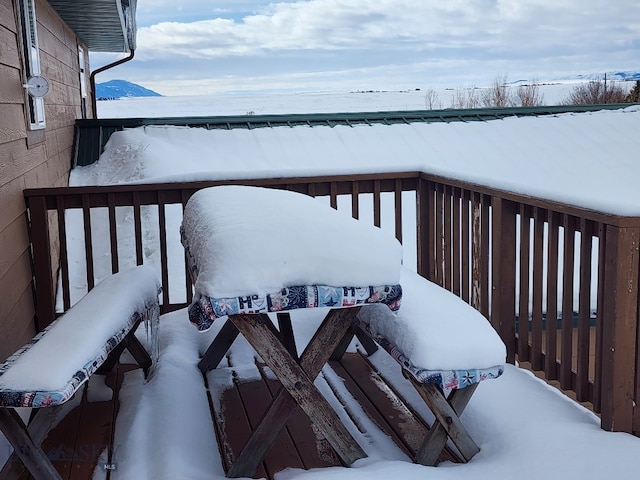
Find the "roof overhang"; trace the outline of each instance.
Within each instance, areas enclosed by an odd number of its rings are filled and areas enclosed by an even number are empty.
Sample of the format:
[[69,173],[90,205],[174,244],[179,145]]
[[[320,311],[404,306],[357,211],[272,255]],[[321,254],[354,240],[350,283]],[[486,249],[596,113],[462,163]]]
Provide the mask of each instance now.
[[135,49],[136,31],[135,17],[137,0],[47,0],[58,14],[87,46],[89,50],[99,52],[128,52]]

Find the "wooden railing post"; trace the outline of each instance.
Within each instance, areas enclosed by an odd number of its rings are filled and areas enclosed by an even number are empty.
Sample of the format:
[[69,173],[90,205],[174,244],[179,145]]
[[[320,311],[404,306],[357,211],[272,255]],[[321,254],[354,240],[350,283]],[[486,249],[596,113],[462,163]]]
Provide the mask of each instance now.
[[419,178],[416,194],[416,227],[417,233],[417,273],[428,279],[432,279],[433,259],[433,252],[429,250],[433,245],[431,237],[434,233],[430,231],[430,220],[429,209],[432,208],[428,181],[423,178]]
[[638,340],[638,278],[640,269],[639,256],[640,229],[619,227],[608,225],[606,232],[606,246],[604,272],[604,303],[601,315],[603,333],[602,398],[601,424],[603,429],[611,431],[622,431],[632,433],[635,404],[638,400],[635,389],[638,378],[636,352]]
[[515,332],[516,302],[516,203],[499,198],[493,196],[492,203],[492,254],[491,258],[492,266],[491,293],[491,322],[507,347],[507,362],[514,363],[516,350]]
[[31,252],[33,267],[33,281],[35,285],[34,292],[35,314],[34,322],[36,331],[40,331],[51,323],[55,318],[55,287],[54,289],[48,215],[44,196],[28,197],[27,205],[28,211],[29,232],[32,247]]

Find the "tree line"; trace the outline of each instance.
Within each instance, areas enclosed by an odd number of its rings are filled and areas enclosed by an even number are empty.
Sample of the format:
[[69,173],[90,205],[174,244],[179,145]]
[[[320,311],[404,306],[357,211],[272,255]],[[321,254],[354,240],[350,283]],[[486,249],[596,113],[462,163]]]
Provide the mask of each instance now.
[[[544,96],[540,90],[540,83],[534,81],[520,85],[514,89],[507,84],[507,76],[496,77],[492,84],[486,89],[458,89],[454,91],[449,108],[460,109],[522,107],[545,106]],[[565,99],[561,101],[561,105],[584,105],[630,103],[640,103],[640,80],[636,81],[633,88],[629,92],[618,82],[605,79],[596,79],[576,85]],[[429,110],[447,108],[443,104],[435,90],[430,89],[425,92],[425,108]]]

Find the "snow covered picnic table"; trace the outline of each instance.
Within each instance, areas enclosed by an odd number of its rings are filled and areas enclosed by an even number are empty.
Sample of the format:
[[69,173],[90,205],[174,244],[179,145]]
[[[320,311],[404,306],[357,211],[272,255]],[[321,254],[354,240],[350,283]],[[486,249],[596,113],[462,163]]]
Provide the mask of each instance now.
[[[199,330],[207,330],[217,318],[229,319],[200,362],[202,372],[215,368],[238,334],[242,334],[274,372],[284,387],[228,472],[228,476],[251,475],[296,405],[300,406],[333,446],[346,466],[366,455],[313,384],[314,379],[327,360],[342,356],[354,334],[366,332],[399,362],[436,416],[437,421],[415,459],[419,463],[434,464],[448,437],[452,438],[465,461],[479,450],[462,425],[459,417],[480,381],[502,375],[506,352],[504,344],[484,317],[457,297],[402,267],[402,248],[398,241],[378,228],[359,222],[305,195],[260,187],[225,186],[207,188],[195,193],[186,205],[181,233],[195,287],[194,300],[189,309],[189,318]],[[281,312],[323,307],[333,307],[299,359],[297,355],[289,317]],[[280,331],[276,330],[268,314],[279,311]],[[403,299],[405,282],[411,297]]]

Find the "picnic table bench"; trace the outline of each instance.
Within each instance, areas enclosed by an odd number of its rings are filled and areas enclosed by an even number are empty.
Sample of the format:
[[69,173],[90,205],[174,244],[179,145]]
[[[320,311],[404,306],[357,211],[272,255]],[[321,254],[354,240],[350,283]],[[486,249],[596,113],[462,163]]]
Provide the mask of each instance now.
[[[298,405],[329,442],[346,467],[366,454],[313,383],[327,361],[342,357],[355,334],[371,354],[379,344],[401,364],[404,374],[417,387],[436,419],[414,461],[433,466],[449,437],[467,461],[479,450],[459,419],[479,381],[501,375],[507,349],[484,317],[459,298],[401,266],[403,253],[399,242],[378,228],[363,224],[307,196],[296,193],[257,187],[221,186],[196,191],[185,207],[181,235],[195,288],[194,300],[189,308],[189,317],[199,330],[207,330],[217,318],[227,320],[200,361],[202,373],[216,367],[238,335],[242,334],[280,381],[282,388],[227,473],[229,477],[251,476]],[[319,308],[329,311],[300,357],[297,352],[289,313],[302,308]],[[279,325],[277,329],[268,314],[276,312]]]
[[506,347],[486,318],[478,311],[452,293],[403,267],[400,282],[403,288],[402,307],[395,313],[379,305],[369,305],[358,313],[359,326],[401,366],[402,373],[416,389],[434,415],[435,420],[413,460],[417,463],[432,466],[436,463],[449,437],[458,450],[461,461],[468,462],[480,449],[459,419],[481,381],[497,378],[503,374],[506,360]]
[[[35,479],[55,480],[61,478],[41,447],[42,443],[57,420],[63,406],[95,372],[108,372],[117,362],[124,349],[128,350],[147,375],[154,361],[134,333],[141,322],[149,322],[154,342],[159,316],[158,297],[160,286],[154,271],[147,267],[139,266],[130,270],[112,275],[98,284],[66,312],[0,365],[0,429],[12,446],[13,453],[0,473],[0,478],[15,478],[17,471],[25,467]],[[30,420],[24,422],[17,410],[23,407],[31,408]]]

